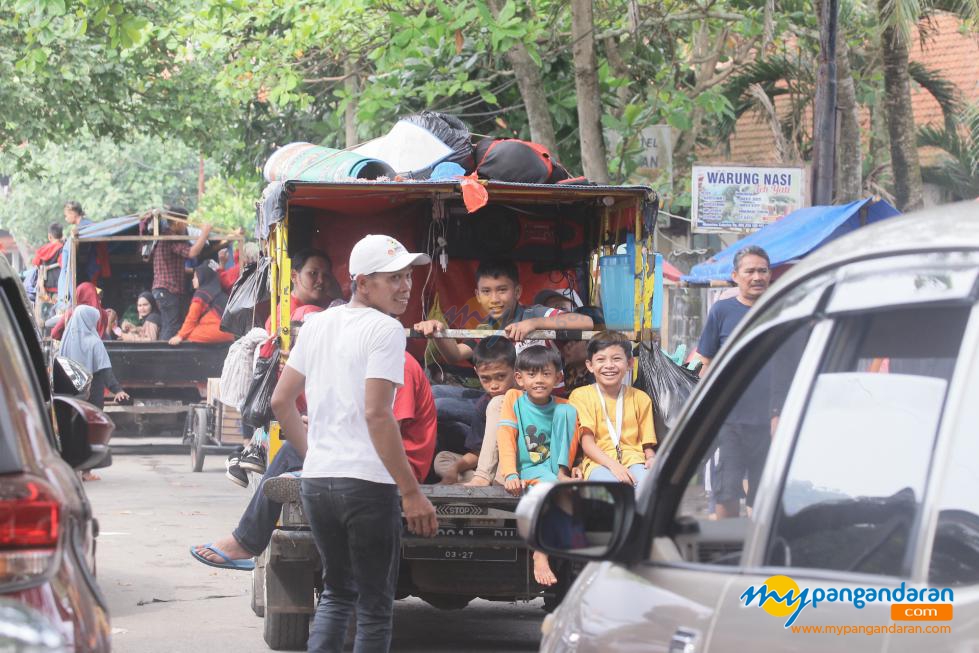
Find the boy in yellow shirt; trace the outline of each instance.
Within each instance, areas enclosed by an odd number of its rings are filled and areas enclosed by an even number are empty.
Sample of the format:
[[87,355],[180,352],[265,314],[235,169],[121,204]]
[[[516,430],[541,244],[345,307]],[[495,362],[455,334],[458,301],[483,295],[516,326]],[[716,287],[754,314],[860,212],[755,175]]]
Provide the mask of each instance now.
[[653,465],[657,440],[653,425],[652,400],[646,393],[625,384],[625,377],[632,364],[632,343],[621,333],[606,331],[595,335],[588,343],[586,366],[596,379],[595,384],[577,388],[570,394],[569,401],[576,409],[579,421],[583,458],[582,471],[585,479],[595,481],[617,481],[637,486]]

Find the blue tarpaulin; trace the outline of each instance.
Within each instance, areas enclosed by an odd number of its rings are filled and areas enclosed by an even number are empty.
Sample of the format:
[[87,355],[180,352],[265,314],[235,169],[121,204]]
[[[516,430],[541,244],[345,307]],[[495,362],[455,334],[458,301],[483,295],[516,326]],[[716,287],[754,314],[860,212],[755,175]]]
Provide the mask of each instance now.
[[715,280],[731,280],[734,256],[742,248],[753,245],[762,247],[769,255],[772,267],[800,258],[823,245],[862,226],[899,215],[899,211],[885,201],[868,198],[838,206],[816,206],[798,210],[750,235],[719,252],[707,261],[692,268],[690,274],[682,276],[682,280],[691,283],[708,283]]

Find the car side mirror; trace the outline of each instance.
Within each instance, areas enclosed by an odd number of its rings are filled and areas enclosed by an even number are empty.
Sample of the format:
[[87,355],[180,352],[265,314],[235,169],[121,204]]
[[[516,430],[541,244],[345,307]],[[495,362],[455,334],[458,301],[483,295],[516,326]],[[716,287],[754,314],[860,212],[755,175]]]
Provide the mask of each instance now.
[[582,560],[601,560],[612,556],[622,547],[630,530],[635,513],[635,490],[632,486],[615,482],[591,482],[578,481],[565,483],[542,483],[534,486],[518,505],[517,512],[518,531],[531,548],[561,557]]
[[54,396],[53,403],[61,450],[61,457],[74,469],[83,471],[106,466],[111,459],[108,444],[115,426],[111,419],[99,409],[84,401],[72,397]]
[[93,376],[80,364],[69,358],[58,356],[54,361],[52,373],[52,385],[53,393],[84,399],[88,398]]

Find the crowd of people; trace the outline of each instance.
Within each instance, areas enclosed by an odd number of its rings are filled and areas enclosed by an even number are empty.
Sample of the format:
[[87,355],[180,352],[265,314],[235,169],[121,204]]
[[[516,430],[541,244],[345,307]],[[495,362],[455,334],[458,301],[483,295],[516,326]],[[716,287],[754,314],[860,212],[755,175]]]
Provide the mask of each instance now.
[[[411,266],[428,263],[428,256],[411,252],[387,236],[367,236],[350,252],[351,294],[346,304],[330,290],[335,279],[318,271],[331,269],[326,254],[305,252],[293,258],[293,347],[272,395],[272,407],[286,442],[265,469],[261,488],[254,493],[235,530],[212,542],[191,547],[193,558],[213,567],[248,570],[268,545],[284,501],[301,499],[326,569],[325,585],[310,637],[309,650],[332,650],[330,642],[342,641],[347,620],[356,605],[359,643],[383,649],[389,636],[403,513],[411,532],[431,536],[437,528],[434,510],[417,486],[423,482],[462,483],[474,486],[497,484],[517,496],[534,483],[571,479],[614,480],[637,487],[654,463],[656,442],[650,397],[629,384],[634,349],[625,334],[602,330],[601,310],[576,307],[571,293],[547,292],[537,295],[551,304],[520,305],[521,286],[516,266],[510,261],[484,261],[476,271],[476,299],[487,315],[481,326],[507,335],[457,342],[445,336],[434,340],[447,360],[469,360],[481,390],[432,383],[406,349],[404,329],[396,318],[405,312],[411,295]],[[537,329],[600,329],[588,342],[529,341],[525,336]],[[534,555],[534,578],[544,587],[558,582],[546,555],[537,551]],[[414,329],[431,336],[449,327],[429,319],[414,325]],[[301,476],[300,495],[288,494],[295,484],[282,481]]]
[[[33,260],[36,271],[27,283],[31,295],[40,309],[38,313],[54,340],[62,342],[63,354],[69,334],[82,333],[82,316],[96,316],[90,332],[103,341],[148,342],[163,341],[175,347],[183,343],[227,343],[234,339],[233,335],[220,330],[221,317],[228,300],[228,293],[240,273],[242,255],[245,262],[258,260],[258,247],[252,243],[231,254],[230,246],[219,248],[216,260],[199,258],[208,242],[212,227],[204,225],[194,240],[160,240],[144,247],[143,254],[152,271],[151,282],[120,310],[104,306],[101,284],[105,284],[107,261],[105,243],[83,243],[78,246],[76,272],[79,280],[70,303],[58,297],[59,278],[68,261],[65,246],[65,227],[53,222],[48,229],[48,242],[37,250]],[[167,207],[161,235],[187,235],[187,211],[180,207]],[[77,236],[78,230],[93,224],[77,201],[68,201],[64,206],[64,217],[69,230]],[[101,406],[104,401],[101,389],[114,387],[108,381],[92,388],[92,402]],[[112,400],[116,402],[129,400],[129,394],[113,390]],[[90,367],[89,372],[96,376],[102,369]],[[99,361],[109,363],[107,355]],[[80,311],[83,306],[93,310]]]
[[[345,300],[326,253],[309,248],[293,254],[291,306],[293,346],[272,392],[271,409],[286,441],[271,462],[266,462],[266,441],[243,428],[248,447],[228,459],[228,477],[247,487],[247,471],[263,472],[263,489],[254,493],[235,530],[213,542],[190,548],[199,562],[221,568],[248,569],[268,545],[284,500],[301,500],[325,567],[324,589],[310,635],[310,650],[331,650],[344,639],[347,621],[356,607],[358,646],[388,647],[403,515],[412,533],[431,537],[437,530],[435,511],[418,486],[427,482],[481,486],[496,484],[517,497],[536,482],[576,480],[620,482],[638,488],[654,465],[657,442],[651,397],[631,385],[633,343],[623,334],[604,329],[600,308],[580,306],[574,291],[542,290],[531,305],[522,305],[518,267],[510,260],[482,261],[475,274],[475,298],[485,317],[479,326],[505,335],[457,341],[442,334],[449,326],[439,320],[423,320],[412,327],[431,340],[446,363],[469,363],[479,388],[434,383],[407,350],[404,328],[399,319],[411,302],[412,266],[430,264],[428,255],[410,252],[389,236],[371,235],[354,245],[349,261],[351,292]],[[97,284],[89,280],[76,287],[75,305],[56,322],[51,335],[62,340],[62,350],[91,370],[98,402],[107,389],[115,402],[129,399],[113,375],[103,341],[113,337],[132,342],[228,342],[235,338],[219,329],[231,280],[218,262],[198,262],[188,276],[188,262],[202,253],[211,229],[205,226],[194,241],[159,240],[148,254],[154,279],[121,320],[101,305]],[[746,493],[749,506],[769,433],[753,423],[721,437],[725,457],[717,469],[717,517],[733,516]],[[768,255],[756,248],[742,251],[734,262],[738,294],[712,308],[699,348],[705,369],[734,327],[769,284]],[[249,377],[256,359],[275,347],[268,322],[257,338],[241,338],[228,357]],[[597,331],[591,339],[561,342],[530,340],[528,334],[541,329]],[[558,582],[545,553],[533,553],[534,578],[542,586]],[[300,496],[285,496],[281,479],[301,476]],[[73,228],[83,225],[81,207],[72,202],[64,208]],[[37,256],[50,261],[59,235],[52,224],[50,243]],[[185,234],[186,222],[174,221],[168,233]],[[181,312],[188,294],[189,310]]]

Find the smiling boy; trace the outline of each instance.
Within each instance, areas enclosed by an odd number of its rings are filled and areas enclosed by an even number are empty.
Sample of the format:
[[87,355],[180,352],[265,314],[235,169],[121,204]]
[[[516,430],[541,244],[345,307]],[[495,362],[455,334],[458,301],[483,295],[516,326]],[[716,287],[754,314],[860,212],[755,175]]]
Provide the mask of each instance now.
[[[577,423],[576,410],[564,399],[552,396],[554,389],[563,377],[561,357],[555,350],[535,344],[517,355],[515,379],[522,390],[510,389],[504,397],[497,433],[499,452],[499,470],[504,479],[505,490],[518,497],[525,487],[542,481],[549,482],[569,480],[571,463],[575,455]],[[537,583],[546,586],[554,585],[557,581],[544,552],[534,552],[534,573]]]
[[462,454],[449,451],[440,452],[435,458],[434,469],[445,484],[465,482],[473,486],[488,486],[496,474],[497,459],[496,444],[496,431],[503,395],[516,384],[514,370],[516,354],[513,344],[507,339],[495,337],[481,340],[474,350],[473,366],[485,393],[476,403],[469,433],[465,440],[466,453]]
[[631,342],[621,333],[605,331],[595,335],[588,343],[586,365],[596,380],[595,384],[578,388],[571,393],[569,401],[576,408],[579,420],[583,457],[582,470],[585,480],[602,481],[616,481],[637,486],[654,463],[654,448],[657,442],[653,424],[652,401],[646,393],[625,384],[625,378],[633,360]]
[[[519,303],[522,288],[519,282],[519,272],[513,260],[481,261],[476,272],[475,298],[486,316],[478,328],[503,329],[508,338],[516,342],[522,342],[530,331],[542,329],[553,329],[588,330],[594,326],[590,316],[574,313],[565,313],[558,309],[537,305],[527,306]],[[464,360],[471,360],[476,341],[468,340],[460,342],[450,338],[436,338],[434,342],[439,351],[449,363],[457,363]],[[440,320],[426,320],[416,324],[414,328],[428,337],[448,329]],[[541,343],[524,343],[525,346]]]

